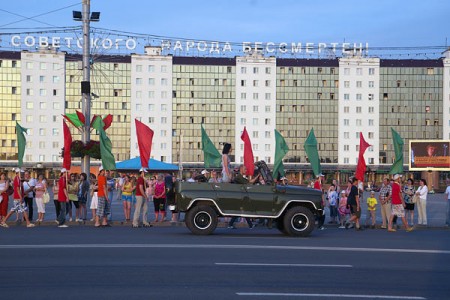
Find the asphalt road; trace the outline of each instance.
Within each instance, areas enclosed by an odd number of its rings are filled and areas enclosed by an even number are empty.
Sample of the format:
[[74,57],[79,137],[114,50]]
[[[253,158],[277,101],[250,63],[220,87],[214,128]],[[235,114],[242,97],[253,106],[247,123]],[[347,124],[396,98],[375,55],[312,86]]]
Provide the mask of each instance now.
[[427,229],[407,233],[403,230],[393,233],[382,230],[366,230],[361,232],[331,228],[324,231],[315,231],[309,238],[291,238],[283,236],[275,229],[258,228],[251,230],[247,228],[232,229],[220,228],[212,236],[194,236],[184,227],[171,226],[133,229],[129,227],[95,228],[88,226],[73,226],[66,228],[47,226],[29,229],[23,226],[0,230],[0,299],[227,299],[450,299],[450,287],[448,281],[450,274],[450,242],[448,229]]

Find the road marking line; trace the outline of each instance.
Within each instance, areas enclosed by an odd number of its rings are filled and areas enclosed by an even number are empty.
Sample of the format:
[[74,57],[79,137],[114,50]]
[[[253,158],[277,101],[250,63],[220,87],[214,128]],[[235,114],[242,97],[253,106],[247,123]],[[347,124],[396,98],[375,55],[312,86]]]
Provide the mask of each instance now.
[[222,245],[214,244],[139,244],[55,244],[41,245],[32,244],[28,245],[0,245],[0,249],[37,249],[86,248],[180,248],[203,249],[240,249],[263,250],[303,250],[326,251],[359,252],[374,252],[397,253],[409,253],[432,254],[450,254],[450,250],[418,249],[406,249],[384,248],[363,248],[341,247],[329,247],[307,246],[282,246],[260,245],[232,245],[226,244]]
[[318,294],[296,293],[250,293],[238,292],[237,295],[242,296],[262,296],[285,297],[320,297],[343,298],[359,298],[382,299],[405,299],[418,300],[422,300],[427,299],[423,297],[411,296],[404,296],[382,295],[370,295],[336,294]]
[[320,264],[279,264],[259,263],[215,263],[215,265],[228,266],[259,266],[280,267],[312,267],[341,268],[351,268],[354,266],[350,265],[340,265]]

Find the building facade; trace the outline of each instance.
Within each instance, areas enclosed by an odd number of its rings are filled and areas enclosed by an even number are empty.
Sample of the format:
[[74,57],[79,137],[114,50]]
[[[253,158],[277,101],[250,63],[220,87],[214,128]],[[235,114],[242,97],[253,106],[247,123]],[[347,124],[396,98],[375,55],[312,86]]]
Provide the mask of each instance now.
[[[233,163],[240,164],[243,159],[243,144],[240,137],[245,126],[252,142],[255,159],[273,163],[275,148],[274,128],[283,135],[290,149],[285,158],[288,169],[309,169],[303,144],[311,129],[315,131],[323,169],[336,170],[354,167],[357,163],[360,132],[371,146],[366,152],[364,159],[371,170],[386,168],[394,161],[391,128],[395,129],[407,143],[411,139],[450,139],[450,58],[447,51],[443,59],[417,60],[391,60],[363,57],[358,55],[331,59],[289,59],[250,54],[240,57],[187,57],[163,55],[158,47],[147,47],[144,54],[97,56],[93,58],[91,71],[92,115],[114,115],[113,123],[107,133],[113,144],[113,152],[117,161],[125,160],[139,155],[133,121],[137,118],[154,130],[152,158],[177,164],[180,160],[193,166],[203,166],[203,153],[201,147],[201,123],[220,152],[224,142],[232,142],[234,149]],[[16,121],[29,130],[24,161],[26,166],[32,167],[38,163],[50,167],[59,167],[62,160],[59,156],[62,145],[62,114],[81,110],[80,84],[82,79],[81,56],[43,49],[35,52],[0,52],[1,101],[0,130],[2,147],[0,162],[2,166],[16,165],[17,160]],[[81,139],[79,131],[71,127],[74,139]],[[409,158],[407,145],[404,149],[405,164]],[[98,139],[94,130],[90,138]]]

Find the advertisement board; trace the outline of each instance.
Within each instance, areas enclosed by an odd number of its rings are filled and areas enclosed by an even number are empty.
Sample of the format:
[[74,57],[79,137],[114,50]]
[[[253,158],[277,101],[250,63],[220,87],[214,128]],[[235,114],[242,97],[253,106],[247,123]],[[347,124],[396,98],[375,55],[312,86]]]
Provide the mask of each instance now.
[[409,169],[412,171],[431,170],[435,170],[450,171],[450,156],[449,152],[450,140],[410,140],[409,145]]

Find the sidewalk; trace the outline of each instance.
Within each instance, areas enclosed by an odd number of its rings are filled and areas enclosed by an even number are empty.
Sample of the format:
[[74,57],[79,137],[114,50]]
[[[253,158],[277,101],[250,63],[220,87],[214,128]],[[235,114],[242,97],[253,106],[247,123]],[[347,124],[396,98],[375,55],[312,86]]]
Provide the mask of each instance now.
[[[446,194],[439,193],[441,194],[429,194],[427,200],[427,210],[428,226],[424,228],[446,228],[445,226],[447,206]],[[112,225],[117,226],[131,226],[130,222],[124,224],[124,216],[122,204],[122,201],[117,199],[117,194],[115,194],[111,207],[112,217]],[[167,210],[166,221],[155,223],[154,220],[154,211],[153,202],[148,202],[148,221],[154,226],[162,227],[169,226],[184,226],[184,222],[170,222],[171,218],[171,214],[170,210]],[[52,199],[46,206],[45,220],[39,225],[55,225],[56,214],[54,205]],[[83,222],[68,222],[68,225],[78,226],[79,225],[93,225],[94,223],[90,220],[92,217],[92,211],[89,209],[90,203],[88,200],[88,214],[87,221]],[[362,204],[362,209],[361,224],[364,224],[366,219],[367,207],[366,199],[370,196],[370,192],[364,192],[364,200]],[[337,226],[327,224],[330,219],[329,216],[329,211],[327,207],[325,210],[326,215],[325,226],[332,227]],[[377,225],[381,224],[381,217],[380,206],[378,203],[377,210]],[[12,215],[8,221],[8,224],[14,226],[16,216]],[[33,223],[37,218],[37,208],[34,204]],[[238,227],[245,227],[248,225],[244,222],[235,222]],[[415,224],[417,224],[418,213],[416,207],[415,214]],[[227,226],[226,222],[220,222],[218,227],[222,227]],[[9,205],[11,208],[13,202],[10,198]],[[75,220],[75,211],[73,211],[73,220]],[[134,210],[132,207],[131,216],[133,216]],[[184,219],[184,214],[181,215],[181,220]],[[374,196],[378,199],[378,193]],[[397,223],[401,226],[401,220]],[[50,198],[53,199],[52,193]],[[67,222],[69,219],[67,216]]]

